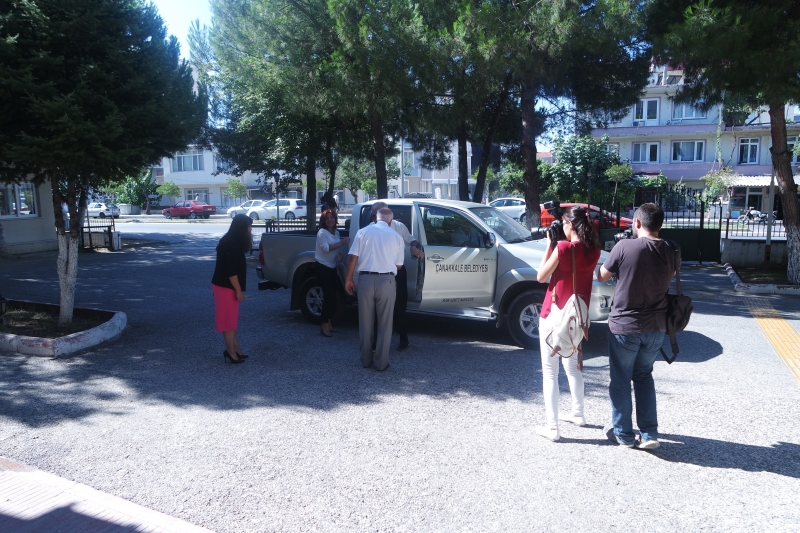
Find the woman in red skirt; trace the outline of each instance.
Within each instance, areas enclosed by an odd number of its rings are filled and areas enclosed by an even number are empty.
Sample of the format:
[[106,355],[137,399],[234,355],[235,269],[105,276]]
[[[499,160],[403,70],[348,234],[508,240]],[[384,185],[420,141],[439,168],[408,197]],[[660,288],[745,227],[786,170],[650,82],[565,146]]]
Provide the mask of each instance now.
[[237,364],[242,363],[247,356],[243,354],[238,342],[237,333],[239,310],[239,303],[245,300],[244,292],[246,288],[246,254],[252,250],[252,220],[244,214],[239,214],[234,218],[228,231],[221,239],[216,249],[217,253],[215,270],[212,279],[212,291],[214,296],[215,306],[216,330],[222,333],[226,347],[223,353],[225,363]]

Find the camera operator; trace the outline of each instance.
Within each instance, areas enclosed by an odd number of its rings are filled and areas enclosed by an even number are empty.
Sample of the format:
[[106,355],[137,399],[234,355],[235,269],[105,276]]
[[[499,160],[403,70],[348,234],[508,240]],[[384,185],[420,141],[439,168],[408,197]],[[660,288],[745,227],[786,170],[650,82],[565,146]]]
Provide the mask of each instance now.
[[[594,270],[600,256],[600,244],[593,224],[585,208],[576,206],[566,209],[561,220],[554,221],[548,232],[549,245],[538,270],[537,279],[540,283],[549,282],[540,313],[539,324],[540,352],[542,367],[543,393],[546,412],[546,426],[538,426],[534,429],[540,435],[553,441],[559,441],[558,418],[559,389],[558,384],[559,365],[558,358],[562,361],[568,380],[572,397],[572,413],[562,418],[578,426],[584,426],[584,381],[582,373],[578,366],[578,357],[551,357],[546,338],[555,325],[548,321],[551,310],[562,309],[573,294],[580,295],[589,306]],[[575,251],[575,286],[573,286],[573,247]]]

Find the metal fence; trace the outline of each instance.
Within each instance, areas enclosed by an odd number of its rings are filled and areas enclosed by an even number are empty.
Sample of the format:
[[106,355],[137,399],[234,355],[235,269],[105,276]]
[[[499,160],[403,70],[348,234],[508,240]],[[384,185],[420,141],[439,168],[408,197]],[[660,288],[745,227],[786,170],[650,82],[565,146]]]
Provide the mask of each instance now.
[[292,220],[279,220],[253,221],[253,228],[264,228],[263,232],[279,232],[303,230],[306,229],[306,219],[296,219]]
[[[724,229],[724,234],[725,238],[734,237],[751,237],[766,238],[768,229],[766,221],[762,222],[758,221],[748,220],[740,222],[738,219],[726,219],[726,225]],[[786,238],[786,231],[782,220],[773,221],[771,237],[782,239]]]
[[85,216],[82,227],[80,244],[82,249],[108,248],[112,246],[112,235],[115,230],[115,221],[113,217],[97,218],[93,218]]

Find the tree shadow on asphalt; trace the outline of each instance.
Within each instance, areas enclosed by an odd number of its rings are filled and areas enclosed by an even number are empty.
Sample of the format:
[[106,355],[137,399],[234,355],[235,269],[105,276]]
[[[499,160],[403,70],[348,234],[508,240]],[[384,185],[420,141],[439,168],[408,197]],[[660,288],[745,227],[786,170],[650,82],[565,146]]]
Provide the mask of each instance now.
[[[392,395],[442,397],[469,395],[497,400],[539,401],[541,396],[541,369],[538,350],[519,349],[504,329],[497,330],[493,324],[409,314],[411,346],[406,352],[391,351],[391,367],[385,374],[363,369],[359,361],[357,308],[349,307],[333,338],[327,339],[297,311],[289,312],[289,290],[257,291],[253,270],[255,258],[250,257],[247,299],[242,305],[239,331],[241,344],[251,357],[243,365],[223,365],[221,337],[215,332],[210,284],[218,236],[188,235],[170,246],[138,247],[119,254],[98,254],[81,258],[76,305],[124,310],[130,322],[121,339],[60,360],[36,360],[17,355],[0,359],[0,414],[29,426],[46,426],[65,420],[86,418],[95,413],[126,414],[142,401],[159,401],[178,406],[199,406],[223,411],[263,406],[280,406],[328,410],[345,405],[370,404]],[[26,263],[0,277],[16,280],[6,297],[58,301],[58,284],[52,273],[53,263],[49,260]],[[604,394],[607,325],[594,323],[584,350],[588,372],[599,379],[597,387],[586,387]],[[679,338],[682,350],[679,361],[702,362],[721,354],[720,344],[697,333],[685,332]],[[114,401],[121,397],[131,398],[130,402]],[[159,233],[147,237],[161,241]]]

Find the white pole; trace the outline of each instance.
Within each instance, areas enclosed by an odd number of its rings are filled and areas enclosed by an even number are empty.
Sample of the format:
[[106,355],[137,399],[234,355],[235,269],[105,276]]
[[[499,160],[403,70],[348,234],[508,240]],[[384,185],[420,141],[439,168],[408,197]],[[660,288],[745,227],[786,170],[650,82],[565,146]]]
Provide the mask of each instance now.
[[400,163],[400,197],[403,198],[405,193],[404,188],[405,175],[404,174],[404,140],[401,136],[400,142],[401,146]]

